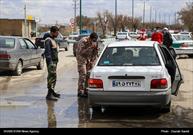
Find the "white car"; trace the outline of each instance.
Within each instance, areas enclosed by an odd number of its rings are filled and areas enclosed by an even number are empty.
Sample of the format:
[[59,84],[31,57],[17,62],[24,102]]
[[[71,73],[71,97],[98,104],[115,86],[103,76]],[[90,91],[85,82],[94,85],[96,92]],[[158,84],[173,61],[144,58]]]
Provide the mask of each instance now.
[[118,32],[116,36],[116,40],[131,40],[131,37],[130,37],[128,32]]
[[174,57],[166,47],[160,47],[157,42],[147,41],[122,41],[120,42],[115,42],[111,44],[106,46],[93,69],[90,73],[90,78],[88,81],[88,96],[89,104],[90,108],[110,106],[152,106],[159,107],[162,111],[166,112],[170,112],[171,100],[172,95],[177,95],[180,86],[183,81],[179,68],[176,62]]
[[177,55],[188,55],[189,57],[193,57],[193,40],[191,36],[187,34],[172,34],[173,43],[172,46],[175,50]]
[[193,36],[191,32],[180,32],[181,35],[186,35],[191,39],[193,39]]
[[74,44],[78,38],[79,37],[79,33],[74,33],[71,35],[69,35],[68,39],[68,43],[73,43]]
[[130,37],[133,38],[137,39],[137,38],[141,37],[139,36],[141,35],[136,32],[128,32]]

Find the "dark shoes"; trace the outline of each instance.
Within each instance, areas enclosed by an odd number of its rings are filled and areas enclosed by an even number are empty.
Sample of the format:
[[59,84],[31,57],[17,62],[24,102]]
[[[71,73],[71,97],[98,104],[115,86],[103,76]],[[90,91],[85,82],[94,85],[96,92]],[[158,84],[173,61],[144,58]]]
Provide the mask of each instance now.
[[61,95],[54,92],[54,90],[48,90],[48,93],[46,97],[46,100],[57,101],[58,99],[58,97],[59,99]]
[[80,90],[78,93],[78,97],[85,98],[89,97],[88,96],[88,93],[85,91],[84,90]]
[[61,95],[55,92],[53,92],[53,96],[59,98],[61,97]]

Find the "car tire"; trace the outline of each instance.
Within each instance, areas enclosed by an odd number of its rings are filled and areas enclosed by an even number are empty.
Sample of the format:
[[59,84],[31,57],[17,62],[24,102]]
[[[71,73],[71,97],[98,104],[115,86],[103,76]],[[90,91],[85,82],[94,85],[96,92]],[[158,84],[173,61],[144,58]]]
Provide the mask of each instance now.
[[66,46],[65,51],[68,51],[68,47],[67,48]]
[[39,70],[43,70],[44,66],[44,58],[42,56],[41,59],[37,66],[38,71]]
[[192,54],[188,56],[191,58],[193,58],[193,54]]
[[17,64],[16,68],[14,72],[14,75],[19,76],[23,75],[22,74],[23,66],[21,61],[19,60]]
[[74,57],[76,57],[76,53],[74,51],[73,53]]
[[101,112],[101,106],[94,106],[92,107],[93,111],[94,112]]
[[166,105],[166,106],[161,109],[161,113],[169,113],[171,110],[171,100],[170,103]]

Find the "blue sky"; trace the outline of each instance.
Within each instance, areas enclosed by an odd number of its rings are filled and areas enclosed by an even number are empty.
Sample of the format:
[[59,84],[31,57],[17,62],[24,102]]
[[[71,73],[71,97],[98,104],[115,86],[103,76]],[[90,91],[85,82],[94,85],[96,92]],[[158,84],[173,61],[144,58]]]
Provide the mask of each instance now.
[[[61,24],[68,23],[69,23],[70,17],[71,19],[74,15],[73,4],[73,0],[0,0],[0,18],[23,18],[24,16],[24,4],[26,1],[27,9],[27,14],[35,17],[39,17],[41,21],[40,22],[40,23],[45,24],[52,24],[56,23],[56,21]],[[146,21],[150,21],[150,7],[152,7],[152,20],[155,20],[155,9],[157,13],[157,20],[161,20],[161,21],[165,18],[166,21],[169,22],[169,15],[171,19],[171,24],[174,20],[174,13],[181,10],[181,9],[185,7],[187,1],[188,2],[193,2],[193,0],[146,0]],[[114,13],[114,0],[82,0],[83,10],[83,15],[90,16],[92,17],[97,15],[95,14],[98,12],[102,12],[106,10],[108,10],[113,13]],[[118,0],[118,13],[121,14],[130,15],[131,17],[132,7],[131,0]],[[143,7],[144,3],[142,2],[145,0],[134,0],[135,2],[135,16],[138,17],[142,17],[143,13]],[[78,9],[77,12],[79,12]]]

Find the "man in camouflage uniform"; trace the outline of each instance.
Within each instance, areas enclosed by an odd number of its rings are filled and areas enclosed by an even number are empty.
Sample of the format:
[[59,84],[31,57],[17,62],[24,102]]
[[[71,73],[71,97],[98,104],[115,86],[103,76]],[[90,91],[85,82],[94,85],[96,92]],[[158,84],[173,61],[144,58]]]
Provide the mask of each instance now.
[[87,83],[87,77],[88,71],[92,69],[97,58],[98,54],[98,47],[97,43],[98,35],[96,33],[92,33],[89,37],[84,38],[79,41],[76,51],[76,57],[78,65],[79,78],[78,85],[78,96],[81,97],[86,97],[87,95],[86,87]]
[[45,40],[45,54],[47,66],[48,73],[47,82],[48,93],[46,97],[47,100],[53,100],[57,101],[58,98],[60,98],[60,94],[55,93],[54,89],[55,89],[56,82],[57,76],[57,71],[56,73],[57,68],[58,58],[58,46],[55,40],[55,39],[58,35],[59,30],[56,26],[52,26],[50,30],[50,34],[46,34],[44,38]]

